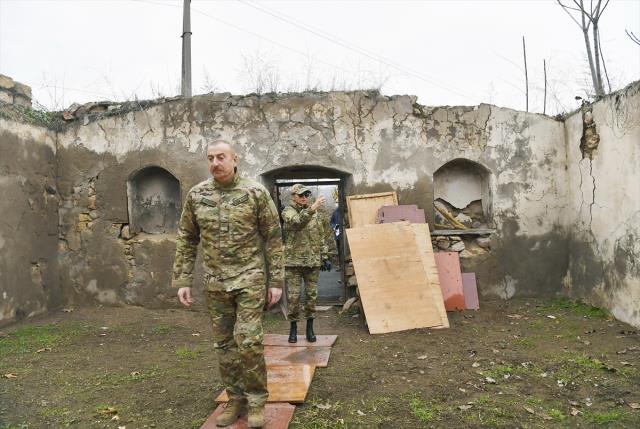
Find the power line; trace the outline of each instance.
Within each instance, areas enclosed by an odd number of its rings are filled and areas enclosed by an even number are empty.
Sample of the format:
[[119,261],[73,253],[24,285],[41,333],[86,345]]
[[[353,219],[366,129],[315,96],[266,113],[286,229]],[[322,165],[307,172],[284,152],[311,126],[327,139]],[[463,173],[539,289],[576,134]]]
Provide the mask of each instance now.
[[436,81],[421,73],[414,71],[391,60],[376,54],[364,48],[360,47],[320,29],[311,26],[293,18],[262,5],[257,4],[246,0],[237,0],[237,1],[278,19],[304,31],[308,32],[326,40],[364,56],[382,63],[397,70],[445,90],[464,97],[471,97],[477,100],[481,100],[476,95],[467,91],[442,83]]
[[[211,15],[198,9],[192,8],[192,11],[228,26],[240,31],[247,33],[275,45],[293,52],[304,57],[308,57],[308,53],[299,50],[283,44],[272,39],[263,36],[250,30],[248,30],[242,27]],[[138,2],[169,7],[181,7],[178,5],[160,3],[148,0],[133,0]],[[346,73],[350,73],[350,71],[342,67],[318,58],[318,61],[332,67],[340,70]]]

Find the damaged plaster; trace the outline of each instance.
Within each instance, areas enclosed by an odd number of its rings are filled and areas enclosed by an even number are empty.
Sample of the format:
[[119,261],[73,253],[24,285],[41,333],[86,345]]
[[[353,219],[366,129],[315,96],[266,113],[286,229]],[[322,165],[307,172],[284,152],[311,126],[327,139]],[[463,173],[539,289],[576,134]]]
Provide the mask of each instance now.
[[[563,122],[545,116],[485,105],[473,107],[424,107],[413,96],[383,96],[375,92],[348,92],[248,95],[214,94],[126,105],[76,106],[65,127],[55,132],[0,122],[4,145],[22,148],[13,153],[14,158],[29,158],[33,147],[42,148],[37,160],[48,173],[42,177],[32,169],[5,167],[0,173],[0,186],[29,191],[10,198],[47,220],[41,224],[31,219],[31,240],[41,240],[38,251],[25,245],[25,278],[10,280],[30,285],[28,297],[23,299],[0,272],[3,306],[0,322],[61,305],[136,305],[158,307],[177,306],[169,280],[175,247],[174,220],[155,217],[171,209],[177,214],[189,188],[209,176],[204,153],[208,141],[220,138],[230,140],[239,152],[239,173],[269,183],[275,172],[295,168],[325,169],[346,178],[347,195],[396,190],[401,204],[415,204],[425,210],[429,224],[434,224],[434,199],[462,206],[459,220],[478,232],[433,237],[434,248],[459,251],[464,271],[475,271],[481,295],[508,298],[521,295],[553,296],[564,292],[606,306],[619,318],[639,325],[638,307],[637,228],[640,203],[635,167],[638,163],[638,85],[591,106],[590,120],[582,111]],[[464,169],[438,183],[436,172],[453,161],[461,166],[476,166],[473,175]],[[6,223],[0,229],[0,249],[16,245],[16,235]],[[131,180],[147,167],[156,172],[150,186],[132,186]],[[598,136],[598,148],[586,157],[584,146],[585,125]],[[144,216],[151,220],[150,226],[141,227]],[[44,236],[39,232],[43,224],[48,225]],[[58,288],[53,301],[51,288]]]

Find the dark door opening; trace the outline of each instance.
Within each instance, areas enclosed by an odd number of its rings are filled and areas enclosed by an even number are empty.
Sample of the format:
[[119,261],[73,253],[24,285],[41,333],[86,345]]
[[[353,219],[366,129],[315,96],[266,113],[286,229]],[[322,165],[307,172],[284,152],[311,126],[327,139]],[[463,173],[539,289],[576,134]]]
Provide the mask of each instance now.
[[346,291],[344,275],[345,256],[344,223],[344,215],[346,211],[345,183],[346,179],[343,175],[327,169],[311,168],[305,169],[301,168],[281,171],[266,177],[279,213],[291,202],[291,186],[296,183],[304,184],[312,190],[314,198],[323,195],[326,200],[324,206],[321,210],[321,214],[332,227],[337,253],[331,260],[332,266],[332,271],[321,271],[318,281],[318,297],[317,304],[322,305],[329,305],[342,304],[346,299]]

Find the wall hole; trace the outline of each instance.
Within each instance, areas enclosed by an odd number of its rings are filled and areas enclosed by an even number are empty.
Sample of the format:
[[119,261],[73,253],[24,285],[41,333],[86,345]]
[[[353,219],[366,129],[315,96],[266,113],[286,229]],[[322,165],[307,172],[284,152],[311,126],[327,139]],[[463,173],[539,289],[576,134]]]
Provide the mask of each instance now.
[[169,171],[157,166],[150,166],[142,169],[133,174],[127,183],[127,189],[130,229],[131,233],[145,232],[151,234],[176,233],[181,210],[180,183]]

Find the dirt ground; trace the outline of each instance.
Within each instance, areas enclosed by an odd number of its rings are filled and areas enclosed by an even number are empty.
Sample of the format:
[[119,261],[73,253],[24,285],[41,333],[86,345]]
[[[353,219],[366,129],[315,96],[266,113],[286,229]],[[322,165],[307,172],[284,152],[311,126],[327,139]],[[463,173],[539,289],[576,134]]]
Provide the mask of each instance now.
[[[450,313],[451,329],[426,329],[370,336],[358,315],[340,314],[336,308],[318,314],[317,333],[339,334],[328,367],[317,370],[305,404],[297,407],[291,428],[565,428],[640,428],[640,336],[634,328],[609,318],[603,311],[564,300],[519,300],[483,302],[481,311]],[[213,399],[221,389],[206,312],[179,310],[149,310],[133,307],[77,309],[69,313],[59,312],[5,328],[0,335],[0,428],[198,428],[214,409]],[[287,323],[277,314],[268,314],[265,323],[266,333],[287,333]]]

